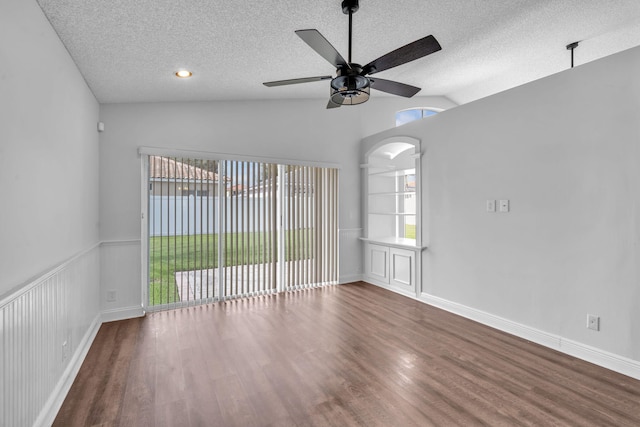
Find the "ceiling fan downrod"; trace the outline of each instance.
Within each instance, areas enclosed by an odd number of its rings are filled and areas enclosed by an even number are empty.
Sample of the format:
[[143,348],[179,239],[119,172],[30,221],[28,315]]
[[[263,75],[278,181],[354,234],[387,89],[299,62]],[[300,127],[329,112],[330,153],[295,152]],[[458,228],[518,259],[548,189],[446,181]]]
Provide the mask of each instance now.
[[570,50],[571,52],[571,68],[574,68],[574,50],[577,46],[578,48],[579,42],[577,41],[572,43],[571,43],[566,46],[567,50]]
[[352,61],[352,20],[353,14],[359,10],[359,0],[344,0],[342,3],[342,9],[343,13],[349,15],[349,26],[348,49],[348,62],[351,63]]

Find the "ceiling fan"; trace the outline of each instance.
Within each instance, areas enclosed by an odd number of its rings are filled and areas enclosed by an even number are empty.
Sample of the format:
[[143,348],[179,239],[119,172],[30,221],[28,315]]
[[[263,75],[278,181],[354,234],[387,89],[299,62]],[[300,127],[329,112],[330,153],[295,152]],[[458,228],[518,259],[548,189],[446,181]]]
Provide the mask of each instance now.
[[270,87],[319,81],[331,79],[330,90],[330,98],[327,108],[335,108],[345,105],[354,105],[368,101],[371,87],[381,91],[405,97],[411,97],[421,90],[417,87],[393,81],[377,78],[372,78],[367,76],[410,62],[441,50],[441,46],[435,38],[431,35],[408,44],[384,55],[363,66],[352,62],[351,58],[352,48],[352,15],[359,10],[359,0],[343,0],[342,5],[342,12],[349,15],[349,53],[347,62],[317,29],[298,30],[294,32],[313,49],[335,67],[337,76],[334,78],[330,75],[265,82],[264,85]]

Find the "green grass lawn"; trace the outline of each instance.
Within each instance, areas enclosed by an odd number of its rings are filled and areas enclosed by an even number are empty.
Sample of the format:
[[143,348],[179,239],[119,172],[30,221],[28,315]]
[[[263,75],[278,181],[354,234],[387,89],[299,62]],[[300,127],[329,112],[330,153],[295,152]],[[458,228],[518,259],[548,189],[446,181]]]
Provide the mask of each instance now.
[[[180,301],[175,280],[175,273],[181,271],[200,270],[217,268],[218,258],[218,234],[202,235],[154,237],[149,239],[149,305],[158,305]],[[277,252],[277,244],[273,243],[269,244],[270,233],[263,232],[240,234],[226,234],[224,255],[224,266],[230,266],[252,264],[258,264],[271,261]],[[286,231],[285,240],[285,256],[286,260],[304,259],[309,257],[313,238],[311,230]],[[290,245],[289,241],[296,238],[300,239],[300,245]],[[297,246],[302,249],[296,254]]]
[[416,225],[405,224],[405,238],[414,239],[416,238]]
[[181,236],[153,237],[149,239],[149,305],[155,305],[175,302],[179,299],[175,282],[175,271],[181,271],[212,268],[216,267],[217,261],[218,235],[197,235],[195,236]]

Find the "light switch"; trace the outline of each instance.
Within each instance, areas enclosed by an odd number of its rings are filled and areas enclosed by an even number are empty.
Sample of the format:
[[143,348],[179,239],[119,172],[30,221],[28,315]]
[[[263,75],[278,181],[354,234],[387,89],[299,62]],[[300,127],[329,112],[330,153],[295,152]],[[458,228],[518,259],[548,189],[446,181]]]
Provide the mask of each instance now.
[[486,211],[491,213],[496,212],[496,200],[487,200],[486,203]]
[[499,211],[502,212],[509,212],[510,210],[510,201],[508,200],[500,200],[499,203]]

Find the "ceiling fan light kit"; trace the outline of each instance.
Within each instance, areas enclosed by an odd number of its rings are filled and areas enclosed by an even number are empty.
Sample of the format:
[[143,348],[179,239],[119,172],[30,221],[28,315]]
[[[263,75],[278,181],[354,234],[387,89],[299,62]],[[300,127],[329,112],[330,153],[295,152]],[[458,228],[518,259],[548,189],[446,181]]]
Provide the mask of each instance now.
[[359,8],[359,0],[344,0],[341,5],[343,13],[349,14],[349,51],[348,63],[317,29],[297,30],[296,34],[320,55],[333,65],[336,69],[336,77],[324,76],[282,80],[262,83],[266,86],[270,87],[311,82],[331,79],[330,88],[330,98],[327,108],[337,108],[343,105],[355,105],[363,103],[369,99],[371,88],[392,94],[405,97],[411,97],[421,90],[417,87],[389,80],[367,77],[369,75],[407,63],[441,50],[441,46],[432,35],[423,38],[390,52],[363,66],[359,64],[351,62],[352,44],[352,16]]
[[366,102],[370,96],[370,80],[360,74],[362,70],[358,64],[350,64],[352,68],[338,69],[338,76],[331,81],[330,88],[330,101],[338,106],[345,105],[356,105]]

